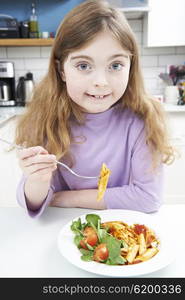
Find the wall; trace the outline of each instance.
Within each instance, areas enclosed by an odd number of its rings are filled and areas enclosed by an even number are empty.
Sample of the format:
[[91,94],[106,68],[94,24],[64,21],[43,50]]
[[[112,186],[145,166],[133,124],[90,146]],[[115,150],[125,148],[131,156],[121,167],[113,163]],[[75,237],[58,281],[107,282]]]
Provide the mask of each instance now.
[[[170,64],[183,64],[185,61],[185,47],[171,47],[143,48],[143,22],[140,18],[136,20],[129,20],[130,24],[134,31],[140,47],[141,61],[142,68],[146,87],[149,92],[153,94],[159,94],[163,93],[164,89],[164,85],[162,81],[158,76],[160,72],[166,72],[166,66]],[[29,71],[33,72],[35,80],[38,81],[43,77],[47,70],[48,63],[51,47],[0,47],[0,60],[10,60],[15,63],[16,79],[20,76],[26,75],[24,74]]]

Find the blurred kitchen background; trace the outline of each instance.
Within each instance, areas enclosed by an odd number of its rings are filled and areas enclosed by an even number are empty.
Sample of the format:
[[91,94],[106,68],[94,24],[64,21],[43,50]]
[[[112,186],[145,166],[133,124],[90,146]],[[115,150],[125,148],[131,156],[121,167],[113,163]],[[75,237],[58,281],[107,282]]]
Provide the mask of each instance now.
[[[171,137],[176,147],[180,150],[181,156],[172,166],[166,167],[165,198],[166,203],[185,203],[185,188],[183,176],[183,169],[185,169],[185,35],[184,31],[185,25],[185,0],[109,0],[108,2],[122,10],[125,14],[134,32],[140,48],[141,62],[146,89],[159,100],[163,103],[168,117]],[[0,0],[0,136],[11,140],[14,135],[16,117],[24,111],[25,102],[29,102],[31,93],[34,87],[43,77],[47,70],[50,53],[57,28],[66,13],[83,0],[16,0],[16,6],[14,0]],[[16,206],[14,195],[7,197],[8,190],[7,186],[11,183],[11,193],[15,193],[17,183],[21,174],[13,153],[8,151],[6,163],[0,175],[0,205]],[[4,156],[6,146],[0,143],[0,161]]]

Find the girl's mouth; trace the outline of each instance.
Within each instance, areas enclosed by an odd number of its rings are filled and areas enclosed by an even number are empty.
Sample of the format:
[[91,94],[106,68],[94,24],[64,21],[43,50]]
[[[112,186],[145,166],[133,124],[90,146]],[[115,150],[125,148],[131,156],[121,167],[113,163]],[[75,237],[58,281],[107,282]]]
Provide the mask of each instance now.
[[86,93],[87,96],[90,97],[95,100],[100,100],[104,99],[110,95],[111,94],[101,95],[94,95]]

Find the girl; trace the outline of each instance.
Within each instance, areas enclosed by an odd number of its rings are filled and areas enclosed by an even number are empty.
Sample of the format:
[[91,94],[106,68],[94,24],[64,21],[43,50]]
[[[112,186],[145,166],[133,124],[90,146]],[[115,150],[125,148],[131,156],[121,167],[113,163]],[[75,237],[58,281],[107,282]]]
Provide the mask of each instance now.
[[[27,148],[19,151],[18,157],[23,172],[23,176],[17,190],[17,198],[19,203],[26,208],[30,216],[37,216],[41,215],[46,206],[75,207],[98,209],[118,208],[123,209],[131,209],[146,212],[152,212],[158,210],[162,201],[162,165],[173,160],[173,150],[168,140],[164,117],[160,104],[147,95],[144,88],[139,62],[138,48],[133,34],[123,14],[110,6],[106,2],[90,0],[82,3],[71,11],[65,18],[58,30],[52,50],[48,73],[36,89],[26,113],[19,122],[16,133],[16,143],[22,144],[26,141]],[[111,175],[103,200],[97,203],[97,179],[79,179],[60,166],[56,165],[56,159],[60,159],[74,170],[78,174],[89,176],[98,176],[103,161],[111,171]]]

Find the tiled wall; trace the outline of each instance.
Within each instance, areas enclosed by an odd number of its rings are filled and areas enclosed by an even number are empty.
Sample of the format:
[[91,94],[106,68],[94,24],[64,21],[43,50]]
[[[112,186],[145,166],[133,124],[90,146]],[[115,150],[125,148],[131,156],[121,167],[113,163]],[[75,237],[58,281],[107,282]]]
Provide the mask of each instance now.
[[[183,64],[185,61],[185,47],[167,47],[145,48],[143,45],[143,22],[141,18],[136,20],[129,20],[130,24],[134,31],[140,47],[141,61],[142,68],[145,81],[145,85],[148,91],[153,94],[162,94],[164,90],[164,84],[158,76],[160,72],[165,72],[167,65],[174,64]],[[51,47],[0,47],[0,60],[10,60],[15,63],[16,79],[17,80],[19,76],[23,76],[29,71],[33,72],[35,81],[39,81],[43,76],[47,69],[48,63]]]

